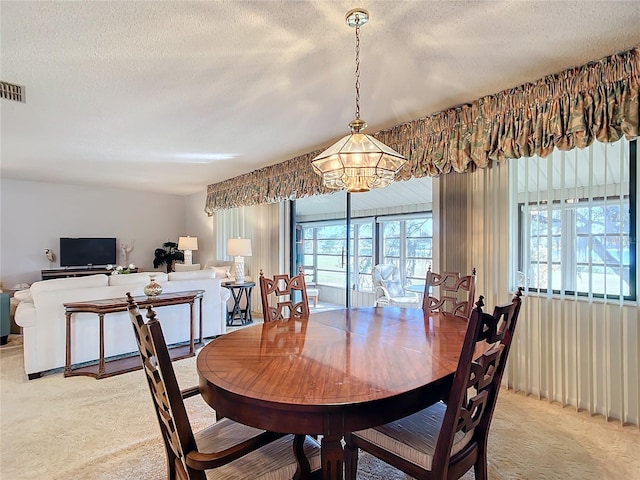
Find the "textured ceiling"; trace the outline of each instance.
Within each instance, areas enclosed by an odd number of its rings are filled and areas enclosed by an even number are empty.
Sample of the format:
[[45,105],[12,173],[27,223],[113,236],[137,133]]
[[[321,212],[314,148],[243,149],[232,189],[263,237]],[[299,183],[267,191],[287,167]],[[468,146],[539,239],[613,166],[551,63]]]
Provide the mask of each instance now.
[[234,1],[186,2],[0,2],[1,49],[0,80],[26,85],[26,104],[0,100],[2,178],[117,187],[180,194],[202,191],[207,185],[329,145],[349,131],[347,126],[354,116],[354,30],[345,25],[344,12],[356,6],[367,8],[372,16],[361,35],[361,115],[368,123],[370,133],[554,73],[640,44],[640,3],[607,1],[438,1]]

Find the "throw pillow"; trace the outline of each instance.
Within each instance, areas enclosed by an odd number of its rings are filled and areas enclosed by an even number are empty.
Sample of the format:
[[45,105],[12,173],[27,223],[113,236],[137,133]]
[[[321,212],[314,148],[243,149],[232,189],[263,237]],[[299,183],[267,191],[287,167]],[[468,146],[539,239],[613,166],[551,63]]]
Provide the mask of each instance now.
[[230,271],[230,267],[224,266],[226,267],[210,267],[210,270],[213,270],[215,273],[215,278],[226,279],[228,278],[228,274]]
[[168,274],[168,281],[183,280],[206,279],[211,278],[215,278],[214,272],[207,270],[197,270],[199,271],[176,272],[172,272]]
[[14,293],[14,298],[18,300],[20,302],[29,302],[33,303],[33,299],[31,295],[31,293],[29,289],[24,289],[26,290],[19,290]]
[[200,270],[200,265],[199,263],[186,265],[186,264],[175,263],[174,265],[174,269],[176,272],[191,271],[195,271]]

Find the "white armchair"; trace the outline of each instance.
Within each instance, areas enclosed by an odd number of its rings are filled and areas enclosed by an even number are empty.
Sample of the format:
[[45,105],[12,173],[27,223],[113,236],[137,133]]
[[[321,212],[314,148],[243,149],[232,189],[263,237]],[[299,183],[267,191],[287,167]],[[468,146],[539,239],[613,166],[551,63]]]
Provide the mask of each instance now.
[[420,297],[417,293],[405,291],[402,285],[398,267],[392,264],[379,264],[373,267],[374,301],[374,306],[385,306],[390,305],[408,307],[420,307]]

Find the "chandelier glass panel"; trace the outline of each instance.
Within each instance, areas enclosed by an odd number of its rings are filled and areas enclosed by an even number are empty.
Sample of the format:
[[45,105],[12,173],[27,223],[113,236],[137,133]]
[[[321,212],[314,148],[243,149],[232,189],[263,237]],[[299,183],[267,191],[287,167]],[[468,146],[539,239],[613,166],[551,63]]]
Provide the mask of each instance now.
[[325,186],[334,189],[345,189],[350,192],[365,192],[375,188],[386,187],[394,181],[396,172],[406,163],[406,158],[391,148],[369,135],[360,132],[368,125],[360,117],[360,86],[359,77],[360,27],[367,23],[369,15],[366,10],[358,8],[349,11],[346,15],[346,23],[355,29],[356,37],[355,59],[356,63],[356,110],[355,119],[349,124],[351,133],[341,139],[312,160],[312,166],[315,172],[321,176]]

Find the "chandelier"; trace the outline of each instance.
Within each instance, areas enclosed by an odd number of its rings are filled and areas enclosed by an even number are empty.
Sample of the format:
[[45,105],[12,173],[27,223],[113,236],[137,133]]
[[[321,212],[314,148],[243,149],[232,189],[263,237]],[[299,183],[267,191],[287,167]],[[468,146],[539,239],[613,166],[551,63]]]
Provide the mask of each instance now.
[[349,192],[366,192],[374,188],[386,187],[393,182],[397,171],[406,163],[406,158],[399,153],[369,135],[361,133],[367,126],[366,122],[360,118],[360,61],[359,57],[360,49],[360,27],[366,24],[369,18],[369,14],[366,10],[359,8],[348,11],[345,18],[347,24],[355,29],[356,38],[355,55],[355,87],[356,93],[355,110],[355,119],[349,123],[351,133],[341,139],[312,160],[312,167],[317,174],[321,175],[324,186],[333,189],[345,189]]

